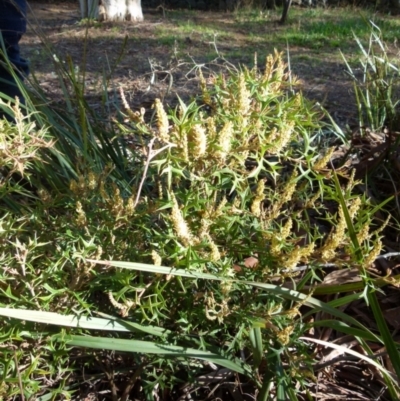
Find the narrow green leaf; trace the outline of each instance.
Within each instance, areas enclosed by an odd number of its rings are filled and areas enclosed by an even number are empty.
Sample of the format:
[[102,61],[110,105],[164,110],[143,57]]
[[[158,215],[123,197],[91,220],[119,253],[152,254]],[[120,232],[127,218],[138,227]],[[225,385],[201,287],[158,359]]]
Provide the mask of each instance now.
[[171,331],[160,327],[148,325],[145,326],[131,321],[125,320],[111,316],[101,312],[97,312],[98,315],[103,317],[112,321],[118,322],[122,326],[126,327],[130,331],[138,331],[157,336],[164,336],[172,333]]
[[329,342],[313,338],[305,337],[298,337],[304,341],[308,341],[313,342],[320,345],[340,351],[342,353],[346,353],[348,354],[356,357],[363,360],[379,369],[380,371],[389,376],[392,376],[389,371],[388,371],[382,366],[378,363],[372,359],[365,355],[343,346]]
[[262,336],[260,327],[253,327],[250,331],[249,336],[252,349],[253,353],[253,364],[254,368],[258,368],[260,366],[263,356],[263,351]]
[[51,324],[63,327],[72,327],[93,330],[100,330],[126,332],[140,331],[155,336],[164,336],[171,333],[170,331],[160,327],[147,325],[149,326],[141,325],[137,323],[121,319],[108,315],[99,312],[98,314],[105,318],[100,318],[84,316],[68,315],[64,315],[53,312],[6,308],[0,308],[0,316],[1,316],[40,323]]
[[62,315],[58,313],[41,311],[6,308],[0,308],[0,315],[11,318],[28,321],[47,324],[51,324],[64,327],[71,327],[94,330],[120,331],[121,332],[130,332],[131,330],[123,325],[115,321],[115,320],[84,316],[68,315]]
[[361,329],[350,326],[343,322],[339,320],[319,320],[312,323],[312,327],[329,327],[340,332],[362,338],[369,341],[376,341],[376,335],[371,335],[367,332]]
[[361,263],[363,258],[361,250],[354,227],[353,223],[348,210],[337,175],[335,170],[333,168],[333,176],[337,193],[339,200],[346,222],[347,228],[349,231],[350,238],[353,244],[357,258],[359,263]]
[[[345,293],[362,290],[365,288],[365,283],[362,277],[360,275],[360,281],[350,283],[340,284],[327,285],[321,284],[316,286],[313,290],[313,295],[323,295],[341,293]],[[369,278],[370,284],[375,287],[383,287],[388,285],[391,283],[384,277],[377,278]],[[395,275],[390,279],[396,280],[400,280],[400,275]]]
[[[392,400],[398,400],[400,392],[399,394],[400,387],[398,381],[394,381],[393,379],[393,375],[391,374],[389,375],[383,372],[382,371],[383,378],[390,394]],[[360,340],[360,344],[366,353],[368,355],[372,356],[374,353],[367,342],[365,340],[361,339]]]
[[235,372],[242,374],[247,373],[242,365],[241,361],[237,363],[222,356],[208,351],[165,344],[158,344],[148,341],[110,338],[72,335],[58,335],[54,337],[59,341],[65,341],[70,345],[98,349],[104,349],[122,352],[132,352],[144,354],[153,354],[162,355],[168,357],[175,357],[192,358],[205,360],[230,369]]
[[312,297],[307,296],[298,292],[277,286],[269,284],[250,282],[241,282],[258,288],[262,288],[270,292],[283,297],[289,299],[296,301],[301,301],[306,305],[315,309],[311,312],[314,313],[318,310],[325,312],[359,328],[369,336],[372,336],[377,342],[381,342],[380,338],[374,334],[367,328],[355,319],[348,315],[338,310],[319,300]]
[[[381,342],[380,338],[375,335],[357,320],[319,300],[296,291],[291,290],[276,285],[263,283],[237,280],[230,280],[245,285],[247,285],[262,289],[266,291],[290,300],[301,302],[310,307],[323,311],[344,321],[359,328],[370,336],[373,336],[377,342]],[[223,281],[229,280],[228,278],[206,273],[192,272],[180,269],[175,269],[163,266],[157,266],[141,263],[110,261],[99,261],[88,259],[86,260],[90,262],[127,269],[155,273],[185,277],[195,279],[205,279]]]
[[369,291],[368,296],[368,300],[376,321],[378,327],[384,343],[388,354],[398,378],[400,378],[400,355],[396,345],[390,332],[376,296],[376,291]]

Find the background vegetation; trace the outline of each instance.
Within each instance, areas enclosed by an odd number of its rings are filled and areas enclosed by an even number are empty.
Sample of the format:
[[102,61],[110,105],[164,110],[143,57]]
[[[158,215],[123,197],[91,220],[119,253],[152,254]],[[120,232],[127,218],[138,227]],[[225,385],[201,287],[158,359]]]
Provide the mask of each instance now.
[[[283,1],[277,0],[220,0],[216,1],[206,0],[142,0],[143,7],[165,7],[200,10],[214,10],[227,11],[240,10],[248,8],[261,9],[272,9],[283,6]],[[395,12],[398,8],[397,1],[391,0],[378,1],[362,0],[341,1],[335,0],[296,0],[292,3],[306,7],[315,6],[325,7],[346,6],[346,5],[364,7],[385,10],[389,9]]]

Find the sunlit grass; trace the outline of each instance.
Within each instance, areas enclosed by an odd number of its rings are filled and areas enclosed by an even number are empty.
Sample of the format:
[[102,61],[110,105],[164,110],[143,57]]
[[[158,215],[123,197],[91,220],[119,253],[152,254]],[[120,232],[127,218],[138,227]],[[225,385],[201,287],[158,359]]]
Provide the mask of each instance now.
[[381,28],[383,36],[387,41],[391,42],[400,36],[400,21],[393,19],[384,19],[373,14],[369,14],[362,11],[346,14],[329,10],[322,15],[307,18],[307,15],[301,15],[293,14],[292,19],[297,19],[297,22],[290,22],[286,31],[281,33],[281,38],[285,40],[290,44],[312,48],[318,48],[324,46],[328,48],[334,48],[339,47],[344,48],[353,47],[354,43],[353,39],[355,35],[364,41],[368,40],[370,32],[370,26],[369,21],[372,21]]
[[[370,21],[374,22],[382,31],[383,38],[389,43],[397,40],[400,36],[400,21],[393,17],[382,15],[359,8],[318,8],[310,9],[298,8],[294,6],[290,9],[288,22],[283,27],[276,24],[281,11],[241,11],[234,15],[239,28],[248,32],[248,39],[257,37],[271,46],[281,46],[287,43],[291,46],[299,46],[311,49],[333,50],[338,48],[345,49],[356,49],[353,39],[355,35],[364,41],[368,40],[370,29]],[[271,27],[270,31],[266,27]]]

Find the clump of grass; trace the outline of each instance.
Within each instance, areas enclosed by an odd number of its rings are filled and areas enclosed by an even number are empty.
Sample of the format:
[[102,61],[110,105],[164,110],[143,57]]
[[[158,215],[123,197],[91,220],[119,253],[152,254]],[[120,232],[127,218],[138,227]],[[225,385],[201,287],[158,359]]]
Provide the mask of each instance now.
[[397,130],[398,110],[398,103],[396,90],[398,86],[398,81],[399,69],[395,62],[390,60],[385,47],[380,29],[373,23],[370,39],[367,47],[364,47],[357,35],[356,40],[362,53],[361,65],[362,67],[362,75],[358,76],[344,58],[350,74],[354,81],[355,94],[359,113],[360,126],[366,126],[375,131],[380,130],[385,126],[391,130]]
[[[361,74],[354,68],[352,63],[348,62],[343,54],[346,65],[354,83],[355,102],[358,108],[359,122],[359,128],[351,134],[351,147],[349,152],[357,163],[356,168],[358,177],[366,177],[369,183],[368,187],[371,194],[377,202],[382,202],[388,199],[392,200],[385,205],[392,218],[389,230],[385,231],[387,241],[398,242],[398,223],[400,216],[400,210],[397,184],[399,177],[399,169],[397,161],[397,152],[399,141],[397,133],[399,129],[399,103],[398,99],[399,83],[399,67],[397,62],[389,55],[379,27],[371,22],[371,35],[367,46],[363,45],[360,39],[356,36],[356,41],[361,51],[360,63],[361,67]],[[365,146],[359,146],[360,137]]]
[[[22,212],[2,215],[0,236],[4,268],[0,275],[0,313],[8,317],[1,322],[5,352],[0,358],[3,398],[22,394],[27,398],[42,395],[71,397],[80,371],[106,375],[114,398],[128,399],[134,391],[136,398],[149,399],[152,394],[175,390],[182,381],[193,383],[214,364],[224,367],[246,385],[246,390],[266,400],[271,393],[280,399],[301,399],[312,383],[315,358],[304,336],[313,325],[302,316],[305,306],[313,317],[321,310],[342,321],[329,320],[319,323],[357,337],[360,348],[370,351],[365,340],[381,343],[383,339],[338,309],[348,298],[331,306],[312,297],[327,264],[340,268],[357,267],[368,286],[367,296],[376,284],[367,271],[381,249],[380,231],[373,224],[374,207],[366,196],[357,194],[354,173],[342,169],[337,175],[329,166],[334,144],[342,140],[331,127],[321,124],[322,112],[295,90],[297,79],[290,74],[280,52],[267,57],[262,73],[256,66],[205,77],[199,69],[200,95],[189,105],[180,100],[178,108],[167,111],[159,100],[154,101],[154,118],[148,118],[146,110],[132,110],[121,92],[124,109],[124,123],[116,119],[105,125],[86,104],[83,87],[73,69],[60,72],[72,89],[64,88],[68,112],[42,107],[36,118],[57,142],[49,142],[54,152],[42,156],[53,164],[30,165],[27,174],[41,174],[53,185],[38,186],[36,195]],[[397,385],[383,366],[364,356],[380,369],[391,394],[396,395]],[[129,366],[129,380],[116,385],[115,376]],[[24,202],[12,193],[2,199],[18,204]],[[17,127],[30,125],[16,113]],[[322,149],[319,144],[327,129],[330,135]],[[12,135],[5,134],[5,142],[12,147]],[[353,289],[363,291],[363,280]],[[112,260],[129,260],[137,263],[119,263]],[[295,290],[284,288],[290,280]],[[341,292],[340,284],[329,289]],[[391,359],[398,369],[396,354]],[[363,298],[362,292],[350,298]],[[81,346],[90,351],[82,355]]]

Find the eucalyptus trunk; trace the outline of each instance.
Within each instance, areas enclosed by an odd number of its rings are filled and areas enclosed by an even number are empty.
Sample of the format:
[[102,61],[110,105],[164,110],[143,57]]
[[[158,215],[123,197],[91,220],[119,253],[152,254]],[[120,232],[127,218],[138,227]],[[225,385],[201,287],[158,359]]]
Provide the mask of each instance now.
[[79,0],[80,2],[81,12],[82,18],[97,18],[102,21],[106,20],[109,21],[122,21],[126,20],[131,21],[143,21],[143,16],[141,4],[141,0]]

